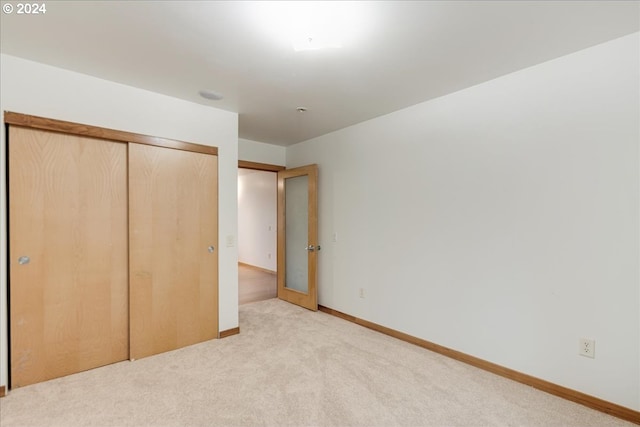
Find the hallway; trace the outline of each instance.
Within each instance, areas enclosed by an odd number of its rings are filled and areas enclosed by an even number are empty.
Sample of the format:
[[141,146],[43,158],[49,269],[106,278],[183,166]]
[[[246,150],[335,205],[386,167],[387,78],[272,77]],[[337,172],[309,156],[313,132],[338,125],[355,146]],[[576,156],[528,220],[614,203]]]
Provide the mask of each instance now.
[[238,285],[239,303],[240,305],[252,302],[264,300],[277,297],[277,275],[274,273],[267,272],[245,264],[239,263],[238,268],[238,273],[239,281]]

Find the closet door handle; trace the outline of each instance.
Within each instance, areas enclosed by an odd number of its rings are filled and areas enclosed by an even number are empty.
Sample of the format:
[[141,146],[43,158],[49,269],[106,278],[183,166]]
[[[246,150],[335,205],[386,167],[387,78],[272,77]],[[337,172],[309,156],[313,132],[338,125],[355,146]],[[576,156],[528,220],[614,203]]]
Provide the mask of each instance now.
[[210,247],[209,245],[207,249],[209,253],[213,253],[215,251],[215,247],[211,245]]
[[28,256],[20,256],[18,259],[18,264],[21,265],[25,265],[30,263],[30,257]]

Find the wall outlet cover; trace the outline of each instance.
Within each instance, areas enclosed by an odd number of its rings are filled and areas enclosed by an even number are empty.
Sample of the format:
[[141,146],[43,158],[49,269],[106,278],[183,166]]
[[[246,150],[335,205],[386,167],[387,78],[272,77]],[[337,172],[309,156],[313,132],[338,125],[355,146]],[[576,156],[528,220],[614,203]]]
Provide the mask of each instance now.
[[579,355],[591,358],[595,358],[595,340],[584,338],[579,338]]

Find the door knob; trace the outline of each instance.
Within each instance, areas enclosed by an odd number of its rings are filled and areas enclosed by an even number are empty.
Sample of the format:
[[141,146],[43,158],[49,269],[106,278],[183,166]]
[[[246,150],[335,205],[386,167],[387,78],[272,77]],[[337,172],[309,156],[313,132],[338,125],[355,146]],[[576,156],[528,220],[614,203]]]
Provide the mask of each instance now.
[[321,246],[319,245],[316,247],[314,245],[310,245],[305,248],[305,249],[310,252],[312,252],[316,250],[317,249],[319,251],[321,250]]
[[30,257],[28,256],[20,256],[18,259],[18,264],[20,265],[24,265],[29,263],[30,261]]
[[215,249],[215,247],[213,246],[208,246],[207,250],[208,250],[209,253],[213,253]]

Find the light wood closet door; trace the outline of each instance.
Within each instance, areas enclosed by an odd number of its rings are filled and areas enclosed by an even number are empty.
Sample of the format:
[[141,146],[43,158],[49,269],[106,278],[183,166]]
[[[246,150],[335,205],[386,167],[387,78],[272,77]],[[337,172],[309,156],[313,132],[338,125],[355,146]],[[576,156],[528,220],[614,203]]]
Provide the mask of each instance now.
[[130,294],[131,358],[135,359],[171,350],[218,337],[217,292],[218,263],[217,232],[217,157],[213,155],[129,143],[130,251]]
[[9,145],[10,294],[11,382],[14,388],[124,360],[128,358],[127,195],[126,144],[10,126]]

